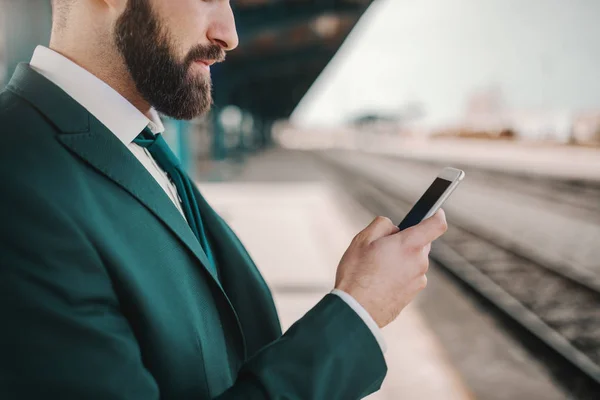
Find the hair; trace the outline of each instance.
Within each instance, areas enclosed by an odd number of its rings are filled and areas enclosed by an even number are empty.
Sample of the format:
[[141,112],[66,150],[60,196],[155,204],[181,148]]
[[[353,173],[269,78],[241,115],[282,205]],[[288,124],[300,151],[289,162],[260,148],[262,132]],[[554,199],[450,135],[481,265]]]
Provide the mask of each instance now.
[[179,58],[175,50],[175,40],[152,8],[149,0],[129,0],[127,7],[117,21],[114,33],[114,40],[138,92],[144,99],[158,111],[175,119],[188,120],[208,112],[212,104],[211,83],[209,76],[199,76],[189,73],[190,67],[199,59],[222,61],[225,57],[225,50],[215,44],[194,46],[183,59]]

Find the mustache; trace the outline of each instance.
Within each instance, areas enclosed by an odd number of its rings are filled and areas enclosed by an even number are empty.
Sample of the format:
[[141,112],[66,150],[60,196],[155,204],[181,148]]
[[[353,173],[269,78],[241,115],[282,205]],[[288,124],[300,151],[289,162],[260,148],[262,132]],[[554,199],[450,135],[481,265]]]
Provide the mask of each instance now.
[[226,57],[226,53],[221,46],[215,45],[198,45],[191,50],[186,57],[186,65],[191,65],[194,61],[199,60],[203,60],[214,61],[218,63],[224,61]]

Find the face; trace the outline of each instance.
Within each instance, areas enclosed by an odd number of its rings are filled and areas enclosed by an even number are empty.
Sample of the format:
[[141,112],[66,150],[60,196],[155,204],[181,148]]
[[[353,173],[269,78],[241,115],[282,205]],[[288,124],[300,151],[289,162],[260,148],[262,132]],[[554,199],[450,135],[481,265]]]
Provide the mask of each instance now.
[[128,0],[127,7],[116,23],[115,32],[115,43],[124,60],[138,91],[158,111],[173,118],[188,120],[208,112],[212,103],[210,65],[224,60],[226,51],[234,49],[238,43],[233,16],[228,0]]

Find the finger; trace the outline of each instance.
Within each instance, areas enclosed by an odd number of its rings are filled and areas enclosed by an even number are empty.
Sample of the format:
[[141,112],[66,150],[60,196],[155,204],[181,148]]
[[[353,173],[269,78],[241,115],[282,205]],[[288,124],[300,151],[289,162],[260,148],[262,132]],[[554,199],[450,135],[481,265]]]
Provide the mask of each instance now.
[[428,219],[423,221],[419,224],[402,232],[406,235],[408,245],[418,247],[423,247],[429,244],[444,234],[447,230],[447,224],[444,211],[441,208],[435,215]]
[[397,233],[400,229],[388,218],[379,216],[366,228],[360,234],[364,239],[370,243],[384,237]]

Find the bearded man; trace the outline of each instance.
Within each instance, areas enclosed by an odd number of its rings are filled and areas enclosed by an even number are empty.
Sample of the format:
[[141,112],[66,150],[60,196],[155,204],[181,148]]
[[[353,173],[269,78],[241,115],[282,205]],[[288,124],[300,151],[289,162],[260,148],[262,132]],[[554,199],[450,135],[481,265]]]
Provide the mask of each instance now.
[[288,399],[344,400],[361,398],[379,389],[386,372],[380,328],[391,322],[425,285],[430,243],[447,229],[443,213],[401,233],[387,218],[378,218],[354,238],[338,267],[335,287],[283,336],[269,289],[242,244],[224,221],[211,209],[162,138],[163,127],[158,113],[185,121],[208,112],[212,103],[210,68],[239,44],[229,0],[53,0],[53,25],[49,48],[37,47],[30,62],[19,65],[6,89],[0,93],[0,181],[2,185],[0,204],[0,399],[109,399],[113,400]]

